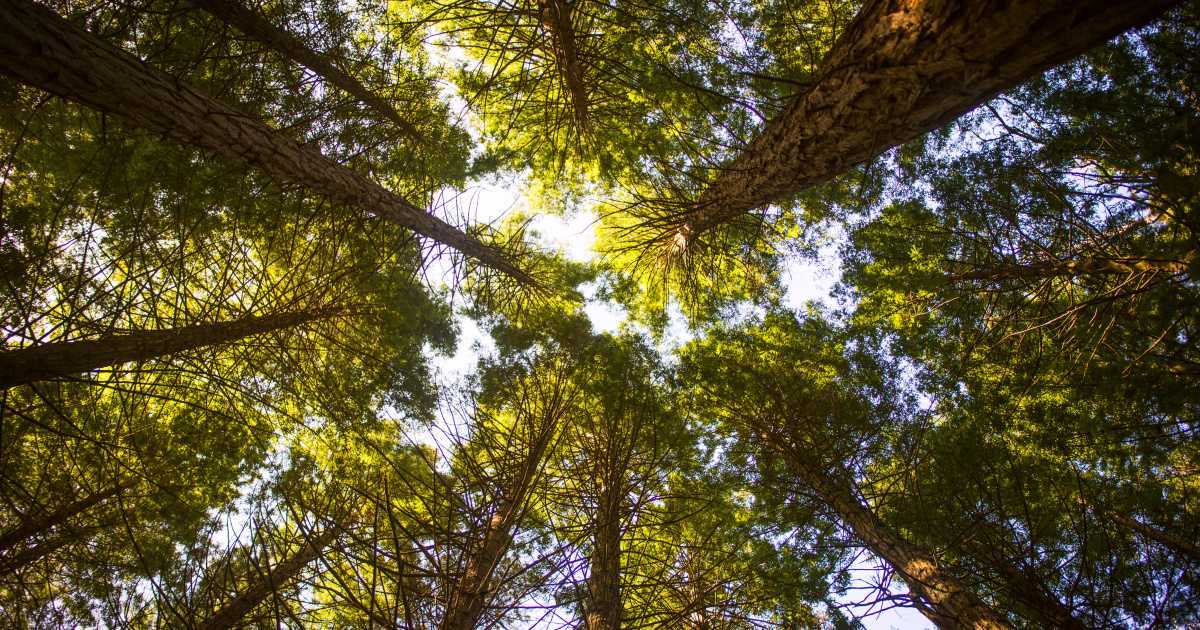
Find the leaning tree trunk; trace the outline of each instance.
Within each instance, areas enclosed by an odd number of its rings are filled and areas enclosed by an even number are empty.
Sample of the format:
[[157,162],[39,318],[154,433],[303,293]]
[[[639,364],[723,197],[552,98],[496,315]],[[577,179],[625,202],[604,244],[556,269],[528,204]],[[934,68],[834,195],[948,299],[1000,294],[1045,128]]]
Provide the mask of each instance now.
[[714,179],[666,242],[668,258],[683,258],[698,235],[722,223],[827,180],[895,146],[948,123],[994,96],[1131,28],[1148,23],[1177,0],[1014,0],[1009,2],[950,0],[874,0],[867,2],[824,59],[812,78],[811,88],[796,96],[750,145]]
[[1008,595],[1036,612],[1052,625],[1065,630],[1091,630],[1075,616],[1074,612],[1055,597],[1041,588],[1030,575],[1011,559],[998,553],[990,546],[981,543],[973,547],[972,553],[997,571],[1006,584]]
[[279,132],[80,29],[44,7],[27,0],[0,0],[0,72],[40,89],[130,121],[152,131],[258,169],[279,180],[291,182],[339,200],[450,247],[528,285],[536,285],[532,278],[501,254],[353,170],[304,146]]
[[0,574],[17,571],[42,559],[57,550],[78,539],[67,535],[60,535],[12,554],[0,556]]
[[1013,280],[1112,275],[1129,276],[1144,273],[1161,273],[1173,275],[1186,273],[1188,269],[1200,256],[1194,251],[1177,260],[1169,260],[1134,258],[1093,258],[1062,261],[1056,260],[1020,265],[1013,265],[954,274],[949,277],[956,281],[983,280]]
[[64,523],[70,519],[115,496],[133,485],[129,483],[122,483],[108,488],[62,506],[43,516],[29,519],[25,522],[0,536],[0,554],[4,554],[16,546],[43,534],[53,528]]
[[495,512],[485,528],[483,537],[449,596],[439,630],[474,630],[485,607],[493,573],[505,555],[513,539],[513,530],[525,507],[526,498],[539,471],[542,461],[565,407],[557,406],[542,419],[535,439],[505,489]]
[[1143,523],[1111,509],[1103,508],[1086,499],[1082,501],[1094,512],[1136,532],[1146,538],[1187,556],[1193,561],[1200,562],[1200,547],[1193,543],[1171,535],[1155,527]]
[[191,3],[254,40],[298,64],[307,68],[337,87],[345,91],[395,125],[406,134],[418,142],[423,143],[425,139],[412,123],[404,119],[402,115],[385,100],[373,93],[354,77],[336,67],[320,54],[307,46],[291,33],[270,23],[237,0],[190,0]]
[[348,525],[349,518],[339,524],[333,525],[316,537],[306,541],[298,552],[283,562],[268,570],[268,574],[235,597],[217,612],[197,625],[194,630],[227,630],[237,624],[242,618],[283,584],[292,578],[311,562],[319,557],[323,551]]
[[87,340],[59,342],[29,347],[0,353],[0,390],[38,381],[71,376],[114,365],[151,359],[179,352],[235,340],[342,314],[346,310],[337,306],[241,318],[233,321],[201,324],[174,329],[142,331]]
[[587,98],[582,76],[582,68],[575,43],[572,15],[574,6],[570,0],[539,0],[538,7],[541,23],[550,39],[557,69],[572,105],[575,123],[581,131],[588,131],[591,127]]
[[866,506],[844,485],[844,481],[827,474],[822,467],[772,431],[766,431],[764,436],[784,458],[791,470],[804,480],[874,554],[889,563],[911,589],[923,600],[918,607],[935,625],[946,630],[1012,630],[1007,621],[955,578],[946,572],[929,553],[907,541]]

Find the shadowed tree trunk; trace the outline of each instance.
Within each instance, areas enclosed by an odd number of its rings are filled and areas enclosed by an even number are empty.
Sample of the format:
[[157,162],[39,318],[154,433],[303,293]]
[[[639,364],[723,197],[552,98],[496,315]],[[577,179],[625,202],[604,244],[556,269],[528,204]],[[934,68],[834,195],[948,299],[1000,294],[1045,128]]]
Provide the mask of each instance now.
[[75,375],[110,366],[151,359],[183,351],[226,342],[343,314],[346,310],[340,306],[241,318],[233,321],[201,324],[174,329],[143,331],[88,340],[59,342],[29,347],[0,353],[0,390],[38,381]]
[[717,225],[832,178],[901,143],[942,126],[1003,91],[1126,30],[1148,23],[1177,0],[1015,0],[1010,2],[947,0],[869,0],[832,48],[812,78],[811,88],[796,96],[750,145],[714,179],[665,244],[668,258],[683,258],[698,235]]
[[[131,487],[132,483],[122,483],[111,487],[60,507],[45,515],[35,518],[30,518],[20,525],[0,536],[0,554],[6,553],[15,546],[28,541],[38,536],[101,503],[115,496],[120,492]],[[5,565],[9,564],[6,557]]]
[[622,460],[617,449],[610,441],[601,476],[602,486],[593,523],[593,547],[590,562],[590,573],[587,583],[587,599],[584,616],[584,630],[619,630],[622,616],[621,585],[621,563],[622,511],[625,495],[624,472],[627,462]]
[[280,586],[292,578],[311,562],[319,557],[323,551],[349,524],[350,518],[339,524],[331,526],[319,535],[306,541],[298,552],[280,564],[269,568],[267,575],[236,596],[217,612],[197,625],[194,630],[227,630],[237,624],[242,618],[276,590]]
[[1136,532],[1144,537],[1185,555],[1195,562],[1200,562],[1200,547],[1193,543],[1168,534],[1157,528],[1143,523],[1111,509],[1106,509],[1086,500],[1082,501],[1094,512]]
[[413,124],[403,118],[400,113],[385,100],[373,93],[354,77],[336,67],[317,52],[308,47],[293,34],[268,22],[237,0],[188,0],[194,5],[258,42],[322,77],[330,83],[348,93],[392,123],[417,142],[424,143],[425,139]]
[[950,276],[956,281],[967,280],[992,280],[1033,279],[1068,276],[1075,277],[1090,275],[1132,275],[1140,273],[1155,273],[1178,274],[1186,272],[1190,264],[1196,261],[1198,257],[1196,252],[1190,252],[1179,260],[1162,260],[1135,258],[1111,259],[1096,258],[1073,261],[1049,261],[1023,265],[1015,265],[961,273]]
[[824,472],[823,467],[811,459],[773,430],[763,430],[764,437],[783,457],[791,471],[805,481],[867,547],[873,554],[887,562],[919,597],[918,607],[931,621],[944,630],[1012,630],[1007,621],[955,578],[942,569],[930,554],[905,539],[859,500],[843,481]]
[[18,570],[36,562],[77,539],[71,536],[59,536],[22,550],[13,554],[0,557],[0,574]]
[[574,28],[572,17],[574,3],[569,0],[538,0],[538,6],[541,23],[550,38],[557,68],[573,107],[575,123],[581,131],[589,131],[591,127],[587,98],[582,76],[582,68],[575,45]]
[[528,450],[505,487],[495,511],[485,527],[484,534],[449,596],[439,628],[443,630],[474,630],[485,607],[493,573],[503,558],[513,539],[515,527],[526,506],[526,499],[540,469],[542,461],[571,397],[557,387],[552,402],[538,418],[530,420],[537,421],[536,432]]
[[536,285],[532,278],[498,252],[349,168],[304,146],[288,137],[80,29],[44,7],[25,0],[0,0],[0,72],[34,87],[127,120],[152,131],[258,169],[279,180],[290,182],[342,201],[450,247],[528,285]]
[[1003,554],[996,552],[992,546],[981,543],[972,547],[972,554],[979,558],[996,570],[1006,583],[1009,596],[1032,609],[1053,625],[1064,630],[1091,630],[1076,617],[1074,612],[1053,596],[1040,587],[1031,576],[1011,559]]

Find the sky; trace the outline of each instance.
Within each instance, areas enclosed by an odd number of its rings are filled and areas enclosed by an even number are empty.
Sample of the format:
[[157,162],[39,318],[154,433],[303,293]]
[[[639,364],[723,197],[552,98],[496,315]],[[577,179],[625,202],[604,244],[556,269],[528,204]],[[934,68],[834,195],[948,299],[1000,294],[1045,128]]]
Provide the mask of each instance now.
[[[874,563],[862,559],[851,566],[856,578],[849,592],[839,600],[848,606],[849,613],[860,616],[867,630],[934,630],[933,624],[915,609],[898,607],[882,611],[864,606],[853,606],[854,600],[863,597],[866,590],[854,590],[878,581],[881,575]],[[829,294],[837,280],[836,247],[830,247],[823,251],[823,260],[815,263],[789,262],[784,279],[787,289],[785,304],[791,308],[799,308],[812,299],[829,303]],[[548,214],[537,215],[531,227],[538,231],[547,244],[560,247],[567,257],[577,261],[586,261],[594,255],[592,247],[595,237],[595,216],[582,212],[570,219]],[[515,186],[480,184],[468,188],[466,192],[444,204],[447,216],[472,216],[476,222],[491,222],[500,219],[508,212],[521,209],[522,200]],[[433,357],[433,365],[442,382],[451,382],[473,369],[480,355],[493,349],[490,338],[474,321],[460,315],[457,319],[461,331],[455,355]],[[624,321],[624,313],[603,302],[589,301],[584,309],[596,330],[600,332],[616,332]],[[691,336],[684,325],[681,317],[677,317],[668,334],[668,345],[685,343]],[[430,277],[438,277],[438,273],[450,273],[445,260],[435,262]]]

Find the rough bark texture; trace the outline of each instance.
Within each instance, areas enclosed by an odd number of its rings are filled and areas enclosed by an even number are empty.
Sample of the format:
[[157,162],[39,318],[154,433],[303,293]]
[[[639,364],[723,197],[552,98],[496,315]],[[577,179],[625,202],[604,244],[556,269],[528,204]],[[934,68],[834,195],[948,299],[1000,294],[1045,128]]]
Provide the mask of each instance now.
[[838,40],[813,76],[811,88],[793,99],[782,112],[707,188],[668,244],[668,256],[682,257],[696,237],[714,226],[829,179],[901,143],[946,124],[1003,91],[1130,28],[1146,24],[1177,0],[870,0]]
[[785,459],[792,471],[802,478],[876,556],[888,562],[924,603],[918,608],[939,627],[949,630],[1012,630],[1007,621],[955,578],[944,571],[930,554],[910,543],[884,522],[869,508],[863,505],[841,481],[823,471],[821,467],[794,448],[790,448],[782,438],[768,433],[768,438]]
[[573,5],[569,0],[539,0],[538,5],[542,25],[550,38],[556,65],[573,107],[575,123],[583,131],[589,131],[591,126],[586,92],[582,77],[582,67],[576,50],[572,17]]
[[28,383],[80,374],[108,366],[151,359],[183,351],[226,342],[338,315],[345,311],[340,308],[320,308],[301,311],[242,318],[234,321],[201,324],[174,329],[138,332],[95,339],[52,343],[0,353],[0,390]]
[[469,561],[449,597],[440,626],[440,630],[474,630],[486,604],[492,575],[507,551],[514,535],[513,530],[525,506],[526,497],[539,471],[543,457],[553,436],[562,408],[558,408],[551,412],[541,425],[536,439],[509,482],[493,515],[486,527],[476,552]]
[[237,624],[242,618],[283,584],[287,582],[306,566],[321,555],[322,551],[334,540],[348,523],[332,526],[314,538],[307,540],[298,552],[283,562],[271,568],[266,576],[235,597],[217,612],[197,625],[195,630],[227,630]]
[[129,488],[132,484],[125,483],[116,485],[65,505],[43,516],[29,519],[20,525],[0,536],[0,553],[5,553],[16,546],[42,534],[74,517],[115,496],[123,490]]
[[339,200],[450,247],[530,286],[536,285],[532,278],[496,251],[358,173],[317,152],[308,149],[284,135],[72,25],[44,7],[25,0],[0,0],[0,72],[37,88],[127,120],[152,131],[258,169],[282,181],[291,182]]
[[1121,259],[1088,259],[1073,261],[1050,261],[1024,265],[1015,265],[996,269],[967,272],[952,276],[954,280],[989,280],[1034,279],[1056,277],[1077,277],[1091,275],[1133,275],[1141,273],[1160,273],[1175,274],[1186,273],[1188,266],[1198,259],[1197,252],[1191,252],[1180,260],[1162,260],[1131,258]]
[[291,33],[270,23],[236,0],[190,0],[192,4],[205,11],[249,37],[324,78],[330,83],[348,93],[395,125],[416,141],[423,143],[425,139],[420,132],[385,100],[373,93],[354,77],[340,70],[321,55],[307,46]]
[[1025,571],[1009,558],[983,545],[979,545],[974,551],[974,555],[978,556],[997,571],[1006,583],[1009,596],[1035,611],[1051,624],[1064,630],[1091,630],[1074,616],[1074,612],[1055,597],[1045,591]]
[[624,496],[624,486],[621,472],[623,467],[617,457],[610,456],[593,524],[593,547],[590,562],[590,573],[587,583],[587,598],[584,617],[584,630],[620,630],[622,609],[621,593],[621,509]]

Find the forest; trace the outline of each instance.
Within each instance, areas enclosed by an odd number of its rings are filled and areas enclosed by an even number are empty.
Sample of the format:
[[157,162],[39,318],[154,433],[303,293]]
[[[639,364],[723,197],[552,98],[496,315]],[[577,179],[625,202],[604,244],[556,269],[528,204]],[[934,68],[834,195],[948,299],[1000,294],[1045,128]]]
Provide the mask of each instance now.
[[[1197,628],[1200,622],[1200,424],[1200,200],[1200,0],[0,0],[0,628],[25,629],[230,630],[876,630],[900,610],[936,630]],[[588,225],[589,251],[574,256],[550,226]],[[498,213],[479,206],[478,189],[507,190],[519,201]],[[825,282],[831,291],[807,302],[793,296]]]

